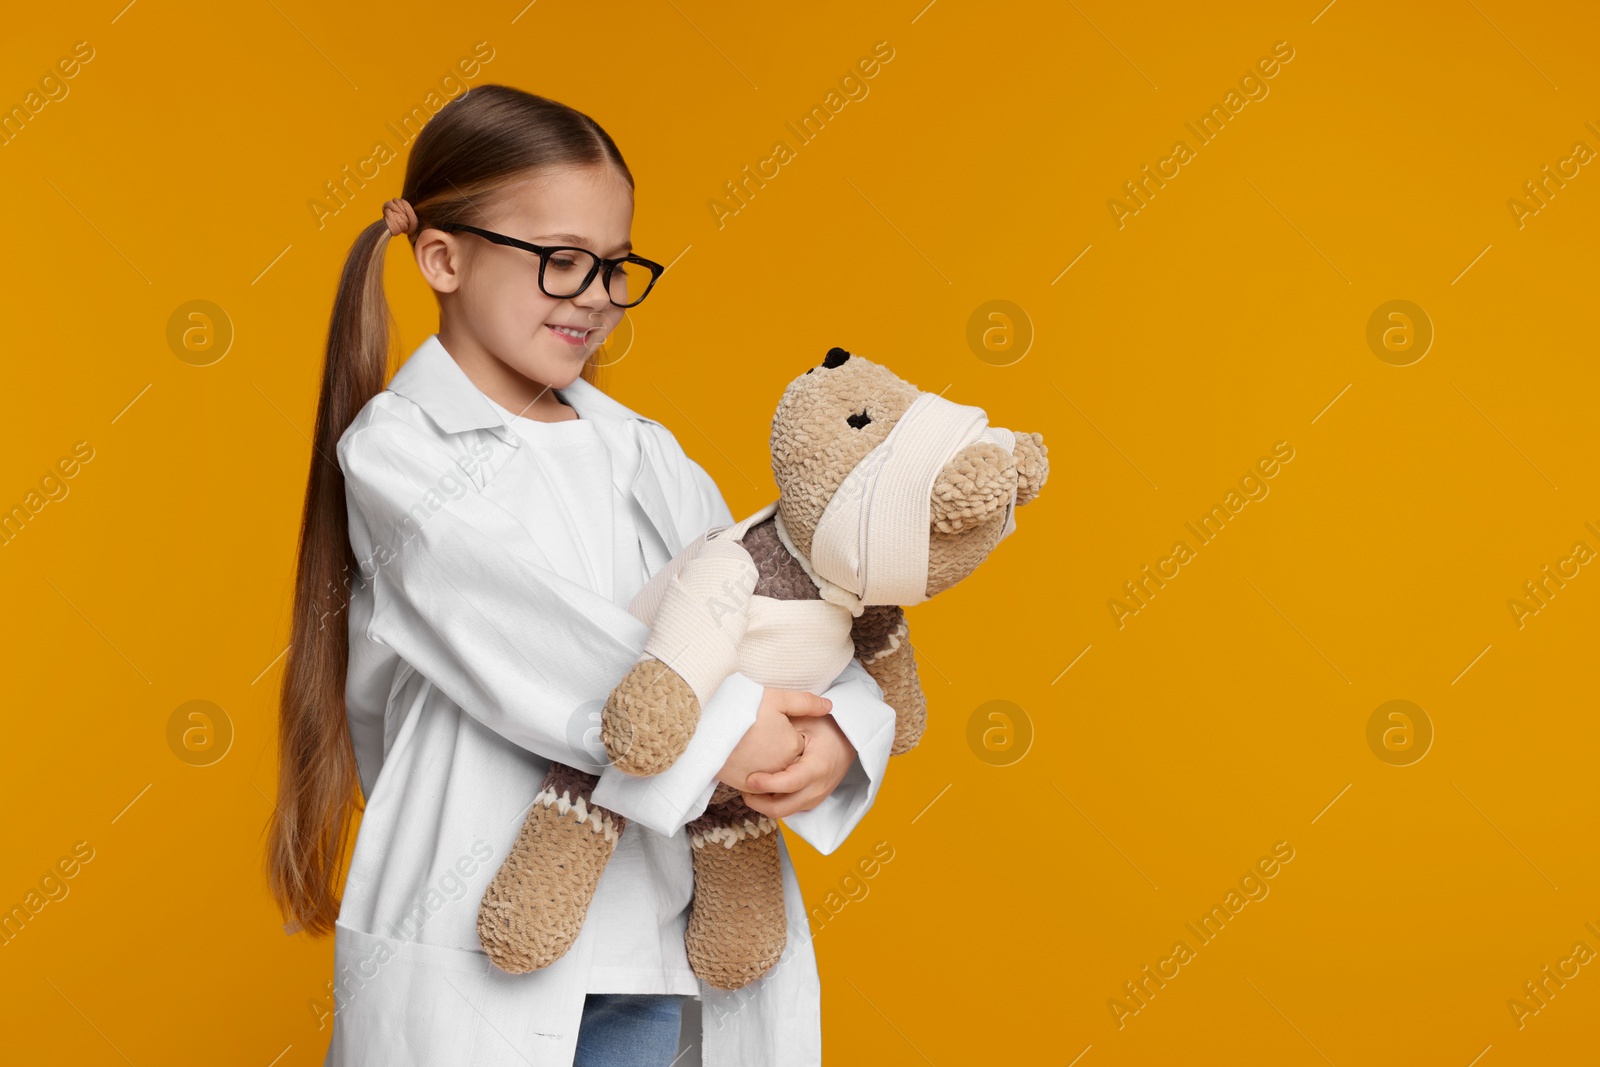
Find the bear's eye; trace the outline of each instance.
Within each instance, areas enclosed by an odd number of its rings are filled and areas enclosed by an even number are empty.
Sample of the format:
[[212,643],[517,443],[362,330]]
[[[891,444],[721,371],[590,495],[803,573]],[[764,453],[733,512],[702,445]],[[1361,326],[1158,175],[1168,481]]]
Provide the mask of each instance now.
[[859,429],[863,427],[872,421],[864,408],[860,413],[851,415],[847,418],[847,422],[852,428]]

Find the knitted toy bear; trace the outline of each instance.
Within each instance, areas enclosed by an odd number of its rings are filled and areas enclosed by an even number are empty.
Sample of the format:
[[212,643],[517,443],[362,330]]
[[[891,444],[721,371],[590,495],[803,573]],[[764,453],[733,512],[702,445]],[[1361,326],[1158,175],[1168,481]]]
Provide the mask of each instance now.
[[[788,383],[771,426],[771,462],[780,498],[739,523],[707,531],[658,572],[628,607],[651,628],[644,653],[612,693],[602,713],[601,736],[612,764],[626,773],[651,776],[669,767],[687,747],[706,700],[736,670],[763,686],[824,693],[852,657],[859,657],[896,713],[894,754],[914,748],[924,729],[926,710],[902,606],[922,602],[970,575],[1014,528],[1013,509],[1036,498],[1048,474],[1042,436],[988,427],[984,411],[920,391],[882,366],[834,347],[822,362]],[[480,903],[478,931],[488,957],[503,971],[522,973],[549,965],[571,947],[626,819],[591,802],[596,776],[553,763],[518,838]],[[704,813],[687,825],[696,880],[686,935],[687,956],[696,976],[718,989],[737,989],[766,973],[779,959],[786,943],[786,922],[775,821],[747,807],[740,792],[719,782]]]

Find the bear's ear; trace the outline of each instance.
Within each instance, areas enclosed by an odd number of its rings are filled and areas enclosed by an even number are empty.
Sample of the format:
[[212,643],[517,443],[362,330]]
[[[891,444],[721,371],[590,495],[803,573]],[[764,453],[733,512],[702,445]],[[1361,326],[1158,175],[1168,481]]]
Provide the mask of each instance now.
[[835,368],[841,365],[850,358],[851,353],[839,347],[833,347],[827,353],[822,366],[830,369]]

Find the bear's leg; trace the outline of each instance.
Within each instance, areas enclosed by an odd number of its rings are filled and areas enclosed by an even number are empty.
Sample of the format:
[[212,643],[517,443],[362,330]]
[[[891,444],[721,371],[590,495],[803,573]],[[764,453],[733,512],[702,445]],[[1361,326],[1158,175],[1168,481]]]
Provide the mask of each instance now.
[[741,988],[770,970],[782,955],[787,935],[776,821],[749,808],[738,791],[720,783],[705,813],[687,826],[696,879],[686,937],[687,956],[696,975],[715,988],[729,990]]
[[591,796],[598,777],[553,762],[514,845],[480,901],[477,925],[481,943],[493,963],[502,970],[518,974],[542,968],[564,955],[578,936],[601,875],[627,822],[623,817],[592,804]]

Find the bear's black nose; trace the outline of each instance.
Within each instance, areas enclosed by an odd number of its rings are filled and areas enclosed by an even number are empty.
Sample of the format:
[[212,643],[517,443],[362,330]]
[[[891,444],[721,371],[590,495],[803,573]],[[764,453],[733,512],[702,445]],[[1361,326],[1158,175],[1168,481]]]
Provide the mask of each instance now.
[[841,365],[850,358],[851,353],[839,347],[833,347],[827,353],[822,366],[826,368],[835,368]]

